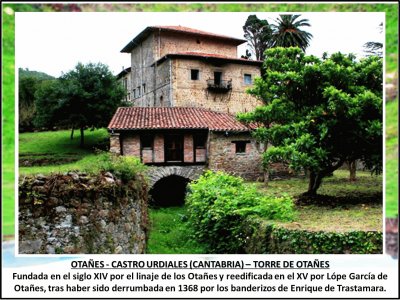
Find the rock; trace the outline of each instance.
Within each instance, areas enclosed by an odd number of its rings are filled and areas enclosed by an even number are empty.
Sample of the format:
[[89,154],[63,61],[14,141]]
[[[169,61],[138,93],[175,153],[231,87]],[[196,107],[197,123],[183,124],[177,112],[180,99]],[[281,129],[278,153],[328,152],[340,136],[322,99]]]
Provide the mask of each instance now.
[[36,174],[36,179],[41,180],[45,180],[46,178],[47,177],[42,174],[38,174],[37,176]]
[[48,245],[47,244],[46,249],[47,253],[50,254],[55,254],[55,250],[52,246]]
[[117,254],[121,254],[123,249],[121,246],[117,246],[114,250],[114,253]]
[[71,205],[76,208],[80,206],[81,204],[81,202],[75,199],[71,199],[70,202]]
[[54,197],[49,197],[49,198],[46,203],[49,206],[56,206],[59,202],[58,198]]
[[40,240],[27,240],[23,241],[20,241],[19,246],[19,253],[24,253],[28,254],[35,253],[39,253],[40,249],[42,245],[42,241]]
[[108,177],[104,177],[104,180],[108,183],[115,183],[115,180],[112,178]]
[[114,177],[112,173],[108,172],[107,171],[104,175],[104,177],[110,178],[114,179]]
[[87,216],[81,216],[79,220],[79,223],[82,224],[86,224],[90,221],[89,220]]
[[74,181],[79,181],[80,177],[79,179],[79,175],[73,172],[69,172],[69,174]]
[[57,206],[55,209],[56,212],[58,213],[62,213],[67,211],[67,209],[63,206]]
[[65,246],[63,250],[65,250],[62,252],[67,253],[74,253],[75,251],[75,247],[73,246]]
[[109,210],[103,209],[104,210],[100,210],[98,214],[99,217],[103,218],[107,218],[109,215]]
[[67,215],[65,219],[60,225],[61,228],[71,227],[72,225],[72,217],[71,215]]
[[40,186],[45,184],[45,181],[36,179],[33,183],[33,185]]
[[100,223],[101,228],[104,229],[106,226],[106,222],[103,220],[101,220]]

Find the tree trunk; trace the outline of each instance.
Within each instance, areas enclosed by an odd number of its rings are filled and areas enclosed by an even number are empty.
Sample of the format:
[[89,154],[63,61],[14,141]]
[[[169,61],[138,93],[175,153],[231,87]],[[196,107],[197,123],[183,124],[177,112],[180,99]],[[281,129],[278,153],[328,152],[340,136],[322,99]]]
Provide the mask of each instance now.
[[321,173],[316,173],[312,171],[310,171],[309,179],[309,183],[308,190],[305,194],[311,196],[315,196],[317,192],[317,191],[320,186],[322,182],[323,177]]
[[356,160],[352,160],[348,162],[350,174],[349,180],[353,182],[356,181]]
[[268,187],[269,179],[269,173],[268,169],[264,169],[263,172],[263,181],[266,187],[267,185]]
[[74,127],[72,127],[70,138],[72,141],[74,137]]
[[[268,167],[264,167],[263,170],[263,181],[266,187],[267,185],[268,187],[269,179],[269,172]],[[264,143],[264,154],[267,151],[268,147],[268,143]]]
[[80,130],[80,147],[83,148],[84,146],[84,127],[81,127]]

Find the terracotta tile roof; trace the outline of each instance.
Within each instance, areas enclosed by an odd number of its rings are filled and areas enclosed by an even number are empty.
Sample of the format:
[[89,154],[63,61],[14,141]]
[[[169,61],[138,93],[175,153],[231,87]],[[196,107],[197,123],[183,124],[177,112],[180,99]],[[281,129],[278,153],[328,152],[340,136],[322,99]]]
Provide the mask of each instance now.
[[174,31],[182,33],[186,33],[198,35],[213,37],[223,39],[228,39],[230,40],[240,42],[245,44],[246,40],[232,37],[224,35],[217,34],[200,30],[192,28],[182,26],[178,25],[180,26],[149,26],[155,30],[159,29],[169,31]]
[[108,130],[127,130],[150,129],[208,129],[214,131],[249,131],[248,127],[236,120],[234,116],[226,113],[217,112],[201,108],[179,107],[119,107],[113,117],[108,126]]
[[176,32],[176,33],[192,35],[207,37],[216,39],[223,40],[232,44],[238,45],[242,44],[246,42],[246,40],[227,36],[208,32],[182,26],[151,26],[147,27],[129,42],[120,52],[126,53],[130,53],[132,49],[153,32],[158,31]]
[[201,59],[206,60],[208,59],[221,60],[228,62],[243,64],[261,66],[263,63],[263,61],[246,59],[243,58],[231,57],[223,55],[210,53],[196,52],[179,52],[177,53],[171,53],[167,54],[159,59],[156,63],[159,64],[166,60],[167,58],[174,57],[178,58]]

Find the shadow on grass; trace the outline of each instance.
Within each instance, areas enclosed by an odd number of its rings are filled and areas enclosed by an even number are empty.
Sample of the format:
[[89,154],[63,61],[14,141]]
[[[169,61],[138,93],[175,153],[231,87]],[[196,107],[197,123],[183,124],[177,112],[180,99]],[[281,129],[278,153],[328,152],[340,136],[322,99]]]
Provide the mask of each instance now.
[[356,192],[343,196],[319,195],[311,196],[302,194],[296,198],[295,203],[298,206],[312,205],[319,206],[333,207],[344,206],[348,206],[360,204],[382,204],[383,200],[383,196],[382,192],[368,193]]

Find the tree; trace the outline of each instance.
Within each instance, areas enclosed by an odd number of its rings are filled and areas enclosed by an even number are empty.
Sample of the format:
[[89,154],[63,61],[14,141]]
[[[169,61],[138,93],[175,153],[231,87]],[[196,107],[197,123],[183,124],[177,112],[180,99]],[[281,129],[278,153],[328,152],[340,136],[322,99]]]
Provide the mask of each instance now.
[[305,26],[310,27],[308,19],[303,19],[297,20],[301,15],[294,15],[290,14],[288,15],[280,15],[280,17],[276,19],[276,24],[270,24],[273,31],[272,36],[272,47],[299,47],[304,51],[309,45],[310,41],[312,37],[312,34],[300,29]]
[[344,162],[359,159],[370,170],[380,173],[382,165],[382,60],[373,56],[357,61],[354,56],[337,53],[329,57],[325,54],[322,59],[312,56],[306,56],[300,48],[277,48],[266,50],[266,58],[263,65],[264,71],[262,77],[255,80],[255,86],[249,92],[262,100],[264,105],[257,108],[253,112],[239,115],[239,120],[257,123],[261,126],[253,134],[258,140],[272,144],[263,155],[264,167],[273,162],[286,162],[293,171],[306,170],[309,175],[309,185],[307,195],[315,195],[321,184],[323,178],[342,166]]
[[[255,56],[256,60],[264,60],[264,54],[265,50],[271,46],[270,44],[272,31],[269,24],[267,20],[261,20],[255,15],[250,15],[247,19],[244,26],[243,25],[244,35],[245,39],[247,40],[250,47],[251,51]],[[248,54],[246,51],[246,57]]]
[[38,108],[38,115],[36,119],[37,124],[42,126],[57,125],[69,126],[73,129],[79,127],[81,135],[80,144],[82,148],[84,144],[84,129],[87,127],[102,127],[107,125],[111,118],[117,107],[122,105],[125,92],[114,76],[106,65],[99,63],[95,64],[91,63],[85,65],[78,63],[75,69],[61,76],[56,84],[46,87],[38,93],[36,104]]
[[[371,41],[366,43],[362,46],[364,47],[364,52],[365,52],[367,56],[374,55],[375,55],[381,58],[383,57],[383,43],[374,41]],[[383,23],[380,23],[379,26],[379,30],[381,34],[383,30]]]
[[19,80],[18,89],[19,129],[20,132],[34,130],[34,125],[33,121],[36,113],[36,108],[34,102],[35,98],[35,94],[41,84],[45,81],[54,79],[54,78],[42,72],[32,71],[26,69],[18,68],[18,82]]

